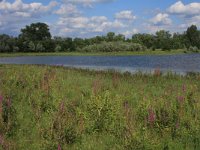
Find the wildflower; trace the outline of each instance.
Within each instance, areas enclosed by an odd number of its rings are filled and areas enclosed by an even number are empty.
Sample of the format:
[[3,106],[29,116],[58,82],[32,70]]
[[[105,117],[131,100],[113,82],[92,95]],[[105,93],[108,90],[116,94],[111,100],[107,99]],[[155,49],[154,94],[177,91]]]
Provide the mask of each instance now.
[[184,101],[184,97],[182,96],[178,96],[177,98],[178,102],[182,104]]
[[8,98],[6,104],[7,102],[7,107],[10,108],[11,106],[11,100],[12,99]]
[[0,95],[0,104],[3,100],[3,96]]
[[127,109],[128,107],[128,101],[125,101],[124,104],[124,108]]
[[182,86],[182,91],[185,92],[186,92],[186,85],[184,83]]
[[3,145],[4,140],[2,135],[0,133],[0,145]]
[[58,150],[61,150],[61,147],[59,143],[58,148]]
[[177,122],[176,125],[176,129],[180,128],[179,127],[179,122]]
[[152,109],[150,108],[148,111],[148,121],[151,125],[155,122],[156,118],[156,116]]
[[64,101],[62,101],[60,105],[60,111],[63,112],[64,111],[64,107],[65,107]]

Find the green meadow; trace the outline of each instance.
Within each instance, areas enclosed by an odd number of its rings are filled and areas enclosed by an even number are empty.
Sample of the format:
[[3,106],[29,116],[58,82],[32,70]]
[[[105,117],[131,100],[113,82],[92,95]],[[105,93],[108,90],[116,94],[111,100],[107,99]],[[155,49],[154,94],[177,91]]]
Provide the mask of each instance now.
[[119,73],[112,71],[93,71],[60,67],[25,65],[0,65],[0,149],[13,150],[89,150],[132,150],[136,149],[161,150],[179,150],[183,149],[190,150],[200,150],[200,75],[196,74],[192,74],[184,76],[171,74],[162,75],[158,69],[152,74],[146,74],[138,73],[133,75],[129,73]]

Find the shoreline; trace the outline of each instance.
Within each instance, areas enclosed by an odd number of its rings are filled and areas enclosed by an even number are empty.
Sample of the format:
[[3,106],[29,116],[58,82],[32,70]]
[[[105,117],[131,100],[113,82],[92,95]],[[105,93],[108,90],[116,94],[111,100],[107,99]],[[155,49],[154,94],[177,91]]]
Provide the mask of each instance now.
[[187,54],[195,54],[194,52],[190,52],[183,49],[179,49],[181,50],[172,50],[168,51],[156,50],[154,51],[150,50],[138,52],[91,52],[59,52],[58,54],[58,52],[36,53],[31,52],[25,53],[0,53],[0,57],[10,57],[27,56],[130,56],[147,55],[170,55]]

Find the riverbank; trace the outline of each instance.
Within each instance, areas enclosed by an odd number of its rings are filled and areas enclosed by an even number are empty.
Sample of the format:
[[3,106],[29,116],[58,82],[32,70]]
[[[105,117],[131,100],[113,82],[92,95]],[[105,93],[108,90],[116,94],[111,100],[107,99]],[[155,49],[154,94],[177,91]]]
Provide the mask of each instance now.
[[149,50],[138,52],[96,52],[92,53],[88,52],[56,52],[38,53],[0,53],[0,57],[8,57],[25,56],[124,56],[141,55],[172,55],[179,54],[192,53],[185,50],[181,49],[179,50],[172,50],[168,51],[156,50],[155,51]]
[[116,72],[92,71],[59,67],[24,65],[0,65],[0,140],[0,149],[18,149],[22,150],[29,149],[58,149],[59,146],[63,149],[80,149],[84,150],[93,149],[98,149],[102,150],[107,149],[185,149],[199,149],[200,129],[200,103],[199,99],[200,95],[200,75],[186,76],[181,76],[169,74],[163,77],[157,69],[153,75],[144,75],[139,73],[132,75],[128,73],[121,74]]

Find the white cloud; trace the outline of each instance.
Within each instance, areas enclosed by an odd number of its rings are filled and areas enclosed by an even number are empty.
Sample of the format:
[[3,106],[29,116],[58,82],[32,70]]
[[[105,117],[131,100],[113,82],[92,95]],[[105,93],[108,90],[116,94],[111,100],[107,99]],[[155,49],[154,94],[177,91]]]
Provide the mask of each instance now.
[[126,32],[123,32],[121,33],[127,37],[130,37],[135,34],[140,32],[138,31],[140,30],[133,28],[135,29],[124,31]]
[[76,8],[78,7],[72,4],[62,4],[59,9],[55,11],[55,14],[65,16],[76,16],[81,14],[81,12]]
[[186,28],[193,24],[199,26],[200,26],[200,3],[195,2],[187,4],[183,4],[183,2],[179,1],[169,7],[167,10],[170,14],[175,15],[180,18],[183,23],[178,26],[183,30],[188,29]]
[[105,33],[112,30],[122,29],[128,26],[124,24],[124,23],[118,20],[110,21],[107,17],[103,16],[96,16],[90,17],[78,16],[76,17],[61,17],[57,23],[54,27],[54,32],[57,33],[62,36],[65,36],[67,33],[74,37],[75,36],[80,36],[79,34],[85,35],[99,33]]
[[171,25],[172,24],[172,20],[170,19],[168,14],[164,13],[160,13],[156,15],[156,16],[151,19],[150,18],[150,22],[154,24],[155,25],[159,26],[166,25]]
[[38,17],[45,14],[45,13],[49,13],[52,9],[54,7],[57,5],[57,2],[53,1],[51,2],[46,6],[45,6],[41,3],[33,3],[27,4],[22,2],[22,0],[15,0],[13,3],[7,2],[5,0],[1,2],[0,9],[2,15],[5,14],[13,15],[21,17]]
[[187,5],[185,5],[180,1],[177,2],[168,8],[168,12],[170,12],[172,14],[186,16],[184,17],[188,16],[191,16],[200,15],[200,3],[191,3]]
[[57,2],[53,1],[51,1],[48,5],[44,5],[41,3],[28,3],[30,4],[25,3],[24,4],[22,0],[16,0],[12,3],[5,0],[3,0],[0,4],[0,18],[1,22],[0,27],[0,31],[5,32],[5,30],[8,30],[10,32],[18,30],[18,33],[21,27],[25,25],[24,24],[32,22],[36,19],[41,18],[42,16],[50,14],[52,10],[57,4]]
[[115,18],[118,19],[127,20],[131,21],[137,18],[136,17],[136,16],[133,15],[132,11],[128,10],[124,10],[126,11],[122,11],[115,14]]

